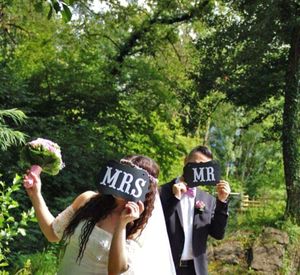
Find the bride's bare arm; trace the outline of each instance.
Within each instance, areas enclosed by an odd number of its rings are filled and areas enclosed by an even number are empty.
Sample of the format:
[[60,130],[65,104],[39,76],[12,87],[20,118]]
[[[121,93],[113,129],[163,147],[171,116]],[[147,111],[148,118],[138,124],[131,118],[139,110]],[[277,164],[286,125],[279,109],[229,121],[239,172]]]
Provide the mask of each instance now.
[[[24,184],[30,180],[34,181],[33,182],[32,187],[26,189],[28,195],[31,201],[34,208],[37,219],[42,232],[49,242],[56,242],[60,241],[60,237],[56,235],[52,225],[55,220],[55,218],[51,213],[48,208],[44,199],[41,192],[41,181],[40,176],[29,171],[24,177]],[[72,204],[72,209],[75,211],[80,207],[96,193],[89,191],[80,195],[76,198]]]
[[129,268],[128,261],[128,256],[126,250],[126,225],[130,222],[138,218],[143,211],[144,210],[144,206],[142,202],[135,203],[133,202],[129,202],[125,205],[125,209],[122,212],[119,220],[116,225],[112,240],[109,254],[108,269],[108,275],[118,275],[124,272]]
[[59,239],[55,234],[53,230],[51,225],[53,221],[55,218],[54,217],[49,210],[43,197],[41,193],[41,181],[40,176],[33,173],[29,171],[24,177],[24,186],[28,181],[32,180],[33,182],[32,187],[26,189],[28,195],[31,201],[34,208],[37,219],[40,227],[47,240],[51,242],[55,242],[59,241]]

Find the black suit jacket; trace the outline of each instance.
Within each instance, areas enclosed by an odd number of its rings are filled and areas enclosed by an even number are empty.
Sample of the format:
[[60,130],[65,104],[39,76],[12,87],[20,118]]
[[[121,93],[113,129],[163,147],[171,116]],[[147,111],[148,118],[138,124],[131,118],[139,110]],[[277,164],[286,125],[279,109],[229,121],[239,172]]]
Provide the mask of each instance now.
[[[196,209],[194,210],[193,225],[193,250],[196,275],[207,275],[207,258],[206,253],[207,243],[207,239],[209,235],[217,239],[221,239],[224,237],[228,216],[228,205],[218,200],[206,192],[201,191],[197,187],[195,202],[198,200],[205,202],[205,209],[202,213]],[[176,180],[175,178],[174,180],[163,185],[160,190],[160,194],[170,243],[175,268],[178,269],[184,244],[184,233],[180,219],[180,215],[179,211],[180,207],[179,200],[173,194],[172,187]]]

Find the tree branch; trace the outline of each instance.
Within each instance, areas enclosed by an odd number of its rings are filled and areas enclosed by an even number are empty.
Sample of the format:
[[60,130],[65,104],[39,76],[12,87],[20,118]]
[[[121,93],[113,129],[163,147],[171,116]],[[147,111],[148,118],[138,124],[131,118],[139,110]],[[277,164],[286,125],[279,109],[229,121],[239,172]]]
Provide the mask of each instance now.
[[[266,111],[268,112],[261,113],[254,118],[249,122],[243,126],[240,127],[240,129],[244,130],[248,130],[249,128],[255,124],[260,123],[269,116],[275,113],[276,111],[276,110],[273,109],[275,108],[270,108],[270,109]],[[281,109],[281,108],[277,108],[277,111],[282,110]]]
[[122,63],[126,56],[130,55],[132,50],[139,42],[142,38],[144,34],[150,31],[152,27],[158,24],[170,25],[191,20],[191,19],[200,15],[209,2],[209,0],[205,0],[192,8],[188,12],[170,17],[160,17],[160,11],[153,15],[152,19],[144,21],[139,28],[132,32],[131,36],[121,45],[119,54],[117,55],[115,59],[118,63]]

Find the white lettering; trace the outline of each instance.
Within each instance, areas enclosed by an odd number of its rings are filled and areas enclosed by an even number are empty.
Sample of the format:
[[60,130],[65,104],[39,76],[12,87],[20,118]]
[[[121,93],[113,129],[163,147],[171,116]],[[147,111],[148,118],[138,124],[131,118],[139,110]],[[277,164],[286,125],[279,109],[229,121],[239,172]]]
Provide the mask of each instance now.
[[197,168],[192,168],[194,172],[194,178],[193,182],[201,182],[205,181],[203,172],[204,168],[204,167],[200,168],[199,169],[199,173],[197,173]]
[[111,177],[112,167],[107,167],[106,173],[102,182],[100,182],[100,184],[105,185],[109,185],[111,188],[116,189],[116,183],[119,176],[122,171],[117,169],[116,168],[116,172]]
[[[136,180],[135,183],[135,184],[136,189],[134,189],[132,189],[131,194],[132,195],[137,198],[139,198],[142,194],[142,190],[141,186],[144,187],[146,183],[146,181],[141,178],[140,178]],[[136,190],[137,189],[138,192],[136,192]]]
[[214,168],[212,167],[206,167],[207,173],[207,181],[215,181],[214,172]]
[[[124,175],[124,176],[120,185],[118,189],[117,187],[117,190],[124,192],[128,194],[129,194],[129,190],[131,186],[130,183],[132,182],[133,178],[133,176],[131,174],[124,172],[123,171]],[[125,192],[124,190],[124,186],[126,185]]]

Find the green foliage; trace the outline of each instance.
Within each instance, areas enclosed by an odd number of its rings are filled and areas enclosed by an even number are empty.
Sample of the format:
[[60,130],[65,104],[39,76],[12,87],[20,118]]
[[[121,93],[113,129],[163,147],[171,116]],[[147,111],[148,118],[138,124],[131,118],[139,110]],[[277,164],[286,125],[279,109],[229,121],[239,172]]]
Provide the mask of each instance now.
[[31,262],[32,261],[28,260],[24,263],[24,267],[16,272],[15,275],[30,275],[32,274],[31,267]]
[[261,203],[255,207],[250,207],[243,212],[236,212],[234,217],[231,219],[229,219],[229,224],[228,233],[232,232],[236,232],[238,230],[242,232],[245,231],[251,231],[255,234],[261,232],[262,228],[267,226],[274,227],[278,228],[280,223],[285,219],[283,215],[285,206],[285,197],[282,191],[280,192],[268,193],[261,197],[255,199]]
[[22,144],[26,141],[25,140],[26,135],[23,133],[19,131],[13,129],[8,126],[6,122],[11,120],[15,123],[13,124],[20,124],[25,122],[26,116],[23,112],[19,110],[14,108],[15,109],[1,110],[0,111],[0,148],[2,151],[7,150],[8,146]]
[[290,243],[290,244],[287,251],[284,256],[283,268],[283,273],[286,274],[297,274],[298,271],[299,273],[299,256],[300,234],[300,227],[295,223],[290,220],[292,219],[288,219],[284,221],[279,221],[278,224],[279,228],[287,232],[289,237]]
[[0,203],[1,207],[0,222],[0,267],[4,267],[8,265],[7,257],[10,253],[10,243],[15,240],[16,236],[25,236],[26,232],[25,228],[26,228],[28,221],[34,220],[34,212],[32,208],[26,212],[24,211],[17,216],[15,210],[19,207],[19,203],[13,197],[15,192],[19,191],[20,187],[20,182],[21,180],[19,176],[16,176],[11,186],[7,186],[3,181],[0,181]]
[[288,220],[278,220],[278,222],[276,224],[277,227],[282,230],[287,232],[289,236],[291,242],[294,243],[298,243],[300,239],[300,228],[295,222],[290,219],[286,219]]
[[[72,15],[69,4],[73,4],[74,0],[67,0],[63,1],[59,0],[50,0],[46,2],[48,10],[47,18],[50,20],[52,17],[54,12],[61,15],[64,21],[64,22],[68,22],[72,19]],[[37,0],[35,1],[34,2],[34,7],[35,11],[43,13],[45,6],[45,1],[41,0]]]
[[[282,119],[284,72],[287,55],[286,39],[282,28],[286,29],[286,25],[280,23],[280,12],[285,8],[267,1],[265,6],[257,1],[168,1],[148,0],[143,6],[137,1],[100,1],[109,8],[94,12],[89,5],[90,1],[17,1],[6,1],[1,5],[0,46],[0,108],[4,110],[16,108],[25,112],[29,119],[27,125],[21,125],[21,131],[29,135],[31,139],[41,136],[57,142],[61,147],[66,168],[55,178],[43,176],[43,193],[50,209],[55,214],[65,208],[80,192],[96,188],[96,177],[100,167],[107,159],[118,158],[131,153],[142,153],[154,158],[161,166],[160,183],[164,182],[181,174],[184,155],[197,144],[208,144],[221,162],[224,177],[228,179],[234,192],[245,192],[256,197],[277,192],[280,198],[279,206],[272,202],[273,212],[269,208],[252,211],[235,221],[235,226],[243,228],[255,226],[257,230],[265,223],[273,224],[283,210],[281,200],[284,196],[282,156],[280,146]],[[10,244],[19,253],[28,254],[37,249],[41,250],[46,244],[36,226],[21,244]],[[0,156],[1,170],[7,169],[8,175],[16,173],[20,147],[12,147]],[[31,203],[21,190],[15,197],[25,209]],[[36,260],[32,257],[23,270],[33,269],[42,259]],[[2,123],[10,130],[12,117]],[[71,21],[70,6],[74,15]],[[228,101],[244,106],[237,107]]]
[[21,268],[16,265],[15,264],[14,269],[17,269],[17,271],[11,270],[12,273],[16,275],[28,275],[35,274],[39,275],[48,274],[56,274],[58,267],[58,252],[60,248],[58,244],[47,246],[47,250],[43,250],[42,252],[38,252],[34,254],[28,255],[20,255],[17,260],[20,264],[23,263],[23,265]]
[[284,181],[282,159],[282,155],[279,142],[270,137],[269,133],[274,123],[274,119],[271,117],[266,118],[262,123],[258,124],[254,122],[259,113],[260,109],[249,111],[242,107],[236,108],[233,104],[222,102],[215,108],[215,112],[210,115],[211,119],[205,134],[201,131],[201,136],[205,136],[206,141],[212,149],[215,157],[220,161],[222,169],[222,176],[228,179],[231,184],[233,192],[244,192],[248,194],[252,197],[262,195],[268,189],[279,189],[283,191],[284,187],[283,183]]
[[[52,16],[53,10],[57,13],[60,13],[65,22],[67,22],[71,20],[72,14],[69,7],[65,2],[58,0],[52,0],[50,1],[49,2],[50,8],[48,14],[48,18],[49,20]],[[73,0],[69,1],[66,2],[73,2]]]

